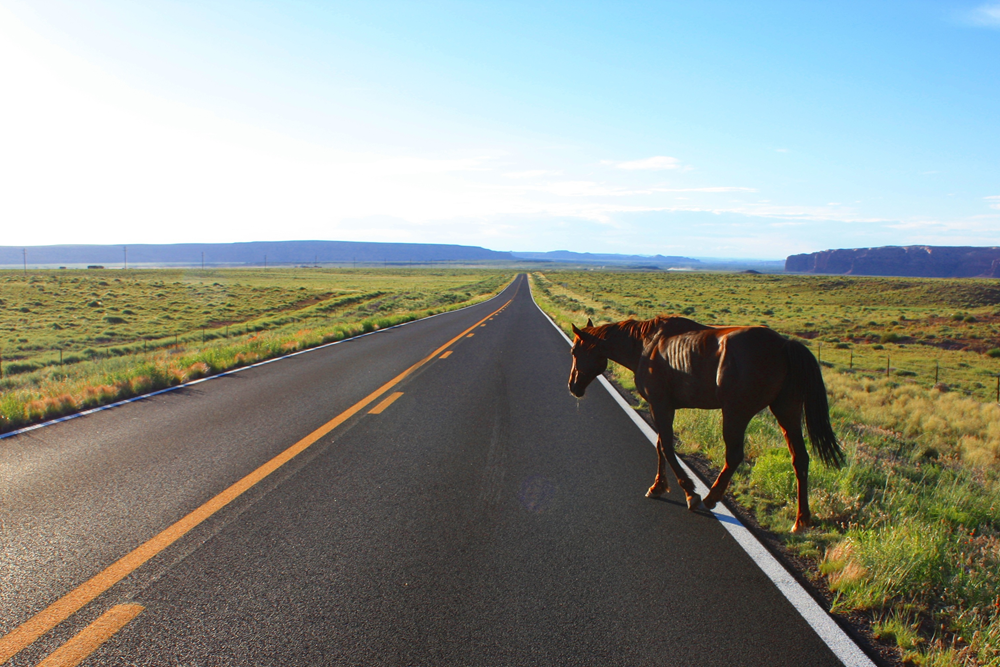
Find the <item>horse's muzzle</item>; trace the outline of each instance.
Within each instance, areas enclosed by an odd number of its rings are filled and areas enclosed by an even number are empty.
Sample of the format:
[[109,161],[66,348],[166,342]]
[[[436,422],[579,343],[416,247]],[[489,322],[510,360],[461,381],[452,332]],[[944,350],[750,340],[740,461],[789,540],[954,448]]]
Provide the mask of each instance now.
[[567,385],[571,394],[578,398],[582,398],[584,396],[586,387],[576,383],[571,382]]

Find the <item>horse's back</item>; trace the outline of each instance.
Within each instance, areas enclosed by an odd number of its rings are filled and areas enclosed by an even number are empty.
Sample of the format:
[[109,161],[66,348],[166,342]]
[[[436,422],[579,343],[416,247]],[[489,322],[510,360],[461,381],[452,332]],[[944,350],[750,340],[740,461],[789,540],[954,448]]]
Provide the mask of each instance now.
[[650,377],[652,384],[665,393],[674,407],[679,408],[688,407],[714,409],[721,407],[718,403],[716,380],[720,357],[720,340],[713,329],[705,328],[664,337],[658,341],[656,352],[651,355]]

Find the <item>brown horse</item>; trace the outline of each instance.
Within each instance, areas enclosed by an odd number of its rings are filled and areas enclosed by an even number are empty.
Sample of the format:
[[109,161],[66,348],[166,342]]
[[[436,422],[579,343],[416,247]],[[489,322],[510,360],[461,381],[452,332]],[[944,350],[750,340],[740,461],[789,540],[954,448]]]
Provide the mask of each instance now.
[[[588,384],[606,369],[609,358],[634,372],[636,388],[648,403],[659,434],[657,443],[658,467],[656,478],[646,495],[655,498],[669,490],[664,463],[669,464],[686,495],[689,510],[695,510],[701,502],[711,510],[722,497],[734,473],[744,457],[744,433],[753,415],[769,406],[785,435],[797,481],[798,510],[793,532],[799,532],[812,523],[808,502],[808,455],[802,433],[803,409],[808,432],[815,452],[825,464],[840,465],[844,457],[830,425],[826,392],[819,364],[804,344],[787,339],[767,327],[711,327],[680,317],[659,317],[645,321],[627,320],[595,327],[590,320],[582,330],[574,326],[573,362],[568,387],[574,396],[582,397]],[[721,409],[727,461],[704,501],[694,490],[694,484],[678,462],[673,445],[673,423],[676,408]]]

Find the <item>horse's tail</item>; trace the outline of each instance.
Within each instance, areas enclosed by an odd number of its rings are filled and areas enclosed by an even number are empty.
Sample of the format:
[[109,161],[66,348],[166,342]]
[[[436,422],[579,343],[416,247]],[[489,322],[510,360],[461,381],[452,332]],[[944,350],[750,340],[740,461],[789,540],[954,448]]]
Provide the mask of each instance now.
[[844,456],[830,423],[828,403],[820,365],[809,349],[798,341],[789,340],[787,348],[790,376],[803,394],[805,417],[808,433],[814,451],[825,464],[838,467],[844,462]]

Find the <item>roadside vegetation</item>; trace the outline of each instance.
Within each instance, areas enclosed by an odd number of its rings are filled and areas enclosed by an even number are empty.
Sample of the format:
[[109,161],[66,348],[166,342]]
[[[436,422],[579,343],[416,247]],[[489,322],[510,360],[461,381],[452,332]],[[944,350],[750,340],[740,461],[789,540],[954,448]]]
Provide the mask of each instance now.
[[61,270],[0,272],[0,433],[285,354],[475,303],[497,294],[513,277],[513,272],[449,269],[366,270],[299,268],[294,269],[154,270]]
[[[756,417],[747,431],[746,460],[734,477],[730,492],[792,551],[812,563],[810,577],[830,587],[833,611],[868,613],[875,636],[896,646],[904,663],[926,665],[1000,665],[1000,407],[995,403],[996,380],[1000,367],[1000,285],[997,281],[663,273],[537,272],[531,275],[534,298],[566,331],[592,317],[596,323],[664,314],[683,315],[707,324],[766,325],[805,342],[822,361],[835,430],[847,454],[847,465],[836,471],[814,461],[810,471],[811,499],[816,527],[802,535],[793,535],[795,481],[787,449],[774,418],[766,410]],[[719,411],[681,410],[675,424],[681,453],[703,458],[719,469],[725,457]],[[612,364],[611,372],[622,387],[635,391],[630,372]]]

